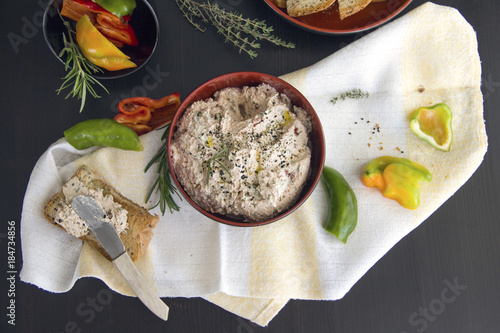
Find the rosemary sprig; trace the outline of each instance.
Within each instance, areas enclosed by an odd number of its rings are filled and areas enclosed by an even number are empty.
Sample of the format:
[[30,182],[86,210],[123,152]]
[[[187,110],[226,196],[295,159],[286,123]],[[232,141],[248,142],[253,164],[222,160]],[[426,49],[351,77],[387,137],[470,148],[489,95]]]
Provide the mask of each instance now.
[[361,91],[361,89],[354,89],[351,91],[342,93],[341,95],[337,97],[333,97],[331,100],[332,103],[336,105],[337,101],[341,100],[343,101],[348,98],[353,99],[359,99],[367,97],[369,97],[369,94],[370,93]]
[[91,75],[94,73],[103,72],[100,68],[93,64],[85,58],[81,52],[73,37],[74,33],[69,22],[61,18],[68,31],[68,39],[64,33],[63,36],[64,47],[59,54],[60,59],[66,54],[65,69],[68,73],[62,78],[64,81],[61,86],[56,92],[59,93],[67,88],[71,88],[71,91],[67,94],[65,98],[72,97],[76,97],[81,100],[81,103],[79,112],[82,112],[86,101],[87,92],[91,94],[94,98],[100,98],[92,85],[96,84],[101,87],[109,94],[108,90],[96,79]]
[[232,176],[229,170],[224,166],[220,160],[221,159],[229,160],[228,159],[228,148],[223,144],[222,148],[217,154],[213,156],[205,162],[207,166],[207,179],[206,177],[207,183],[207,187],[208,185],[211,172],[211,168],[212,162],[214,162],[218,163],[229,176],[232,177]]
[[193,0],[175,0],[179,8],[189,22],[198,30],[204,32],[206,29],[199,25],[195,20],[198,19],[205,23],[213,25],[217,30],[217,32],[225,37],[225,41],[230,43],[239,48],[239,52],[245,52],[252,58],[259,56],[255,50],[260,48],[259,40],[264,40],[279,46],[290,48],[294,48],[295,44],[290,42],[286,42],[277,37],[272,34],[274,30],[272,26],[268,26],[264,20],[250,19],[245,18],[240,14],[234,11],[228,11],[223,8],[219,7],[217,3],[212,4],[208,2],[199,3]]
[[158,130],[164,129],[165,130],[161,138],[164,143],[160,147],[155,155],[146,166],[144,172],[146,172],[155,164],[157,164],[158,177],[152,186],[146,198],[146,203],[148,202],[152,194],[160,192],[158,201],[151,209],[156,208],[159,204],[162,215],[164,216],[167,205],[171,214],[174,211],[179,211],[180,207],[176,203],[172,195],[174,193],[182,200],[176,188],[172,183],[170,169],[168,163],[167,139],[169,131],[170,124],[167,124]]

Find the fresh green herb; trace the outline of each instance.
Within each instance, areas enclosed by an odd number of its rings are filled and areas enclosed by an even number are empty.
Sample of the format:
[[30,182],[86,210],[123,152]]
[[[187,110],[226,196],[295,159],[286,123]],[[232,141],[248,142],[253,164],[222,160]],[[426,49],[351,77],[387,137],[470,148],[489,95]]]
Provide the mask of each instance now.
[[295,44],[284,41],[272,34],[274,30],[272,26],[268,26],[264,21],[254,20],[245,18],[240,14],[234,11],[230,12],[220,7],[216,3],[212,4],[207,2],[200,3],[193,0],[175,0],[179,8],[189,22],[198,30],[203,32],[207,30],[194,21],[199,18],[204,23],[213,25],[217,30],[217,32],[225,37],[225,41],[231,43],[238,48],[240,53],[245,52],[252,58],[258,57],[258,53],[254,50],[260,48],[259,40],[264,40],[272,43],[276,45],[288,48],[294,48]]
[[158,177],[152,186],[146,198],[146,203],[148,202],[152,194],[160,192],[158,201],[151,209],[156,208],[159,204],[162,215],[164,216],[167,205],[171,214],[174,211],[179,211],[180,207],[176,203],[172,195],[174,193],[182,200],[178,193],[176,188],[172,183],[170,169],[168,163],[167,139],[169,131],[170,124],[168,124],[158,130],[164,129],[165,130],[161,138],[164,143],[161,145],[156,154],[149,162],[144,171],[147,172],[153,164],[157,164]]
[[67,88],[71,88],[71,90],[65,97],[76,97],[81,100],[81,104],[79,112],[82,112],[86,101],[87,92],[91,94],[94,98],[101,98],[94,89],[93,84],[97,84],[105,90],[109,94],[108,90],[96,79],[91,75],[94,73],[103,72],[100,68],[88,61],[83,55],[74,40],[73,36],[75,33],[72,29],[70,23],[61,18],[68,31],[68,39],[64,33],[63,36],[64,47],[59,54],[61,58],[66,54],[65,66],[66,76],[62,78],[64,81],[60,88],[56,90],[58,94]]
[[224,159],[228,160],[228,149],[223,143],[222,150],[205,162],[207,166],[207,187],[208,185],[211,172],[211,168],[212,162],[214,162],[218,163],[229,176],[232,177],[232,176],[229,170],[224,166],[220,160],[220,159]]
[[367,97],[369,97],[369,94],[370,93],[361,91],[361,89],[353,89],[352,91],[346,92],[341,94],[340,96],[332,98],[331,101],[334,105],[335,103],[336,105],[337,101],[341,100],[343,101],[348,98],[353,99],[359,99]]

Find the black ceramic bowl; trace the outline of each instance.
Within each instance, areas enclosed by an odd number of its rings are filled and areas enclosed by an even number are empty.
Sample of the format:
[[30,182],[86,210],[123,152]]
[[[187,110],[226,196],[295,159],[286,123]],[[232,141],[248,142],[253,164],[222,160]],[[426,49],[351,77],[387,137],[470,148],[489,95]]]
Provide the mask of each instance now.
[[[281,219],[290,214],[300,207],[308,198],[316,187],[320,178],[324,163],[325,155],[325,146],[324,137],[320,121],[315,111],[312,106],[304,96],[295,88],[286,82],[276,77],[267,74],[254,72],[236,72],[219,76],[204,83],[188,95],[183,101],[176,112],[172,121],[167,142],[168,160],[173,180],[183,196],[193,207],[206,216],[218,222],[234,226],[250,227],[263,225],[271,223]],[[229,87],[255,86],[263,83],[269,84],[279,92],[284,94],[290,99],[293,104],[302,108],[307,112],[311,119],[312,127],[312,131],[309,135],[309,139],[311,143],[311,159],[310,172],[305,185],[296,203],[275,217],[266,220],[253,222],[246,222],[226,216],[209,212],[204,209],[194,202],[186,192],[177,178],[170,154],[170,146],[176,129],[176,125],[179,120],[188,107],[194,102],[212,97],[216,91]]]
[[[93,75],[95,78],[104,79],[109,79],[122,77],[132,73],[143,67],[153,54],[158,41],[159,31],[159,25],[157,17],[151,5],[145,0],[136,0],[137,5],[131,17],[130,24],[134,29],[139,43],[136,47],[127,45],[121,48],[122,52],[129,56],[131,61],[135,63],[138,67],[114,71],[109,71],[102,69],[103,73],[97,73]],[[66,59],[58,57],[64,46],[63,38],[63,34],[68,32],[62,20],[70,21],[74,29],[76,23],[67,18],[60,16],[58,12],[62,7],[63,0],[53,0],[46,8],[43,19],[43,32],[46,43],[54,55],[64,64]]]

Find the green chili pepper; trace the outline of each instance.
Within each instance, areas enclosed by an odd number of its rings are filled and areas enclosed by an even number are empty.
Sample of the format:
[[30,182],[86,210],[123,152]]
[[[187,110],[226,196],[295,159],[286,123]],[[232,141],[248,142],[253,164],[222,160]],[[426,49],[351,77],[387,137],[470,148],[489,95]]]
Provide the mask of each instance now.
[[79,123],[64,131],[64,135],[70,144],[74,147],[79,150],[95,146],[106,146],[129,150],[139,151],[143,149],[138,136],[133,130],[122,124],[110,119],[91,119]]
[[133,11],[136,7],[136,0],[92,0],[108,11],[120,18],[126,15],[132,15]]
[[328,206],[328,212],[324,228],[344,243],[346,243],[348,237],[353,231],[357,225],[358,213],[357,202],[355,194],[343,176],[337,171],[330,167],[324,166],[321,177],[321,181],[324,188],[329,205]]

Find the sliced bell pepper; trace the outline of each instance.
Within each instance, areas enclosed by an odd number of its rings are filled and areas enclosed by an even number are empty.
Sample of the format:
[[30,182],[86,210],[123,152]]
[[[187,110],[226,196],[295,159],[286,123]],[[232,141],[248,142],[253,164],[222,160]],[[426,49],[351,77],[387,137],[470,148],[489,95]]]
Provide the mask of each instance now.
[[180,104],[180,95],[177,93],[173,93],[157,100],[146,97],[134,97],[125,99],[119,102],[118,107],[119,113],[113,119],[135,130],[140,135],[171,121],[175,112]]
[[453,118],[451,109],[445,103],[440,103],[430,107],[422,107],[417,109],[412,115],[410,121],[410,127],[415,134],[420,138],[424,140],[436,148],[444,151],[448,151],[450,150],[453,138],[452,127],[452,118]]
[[77,23],[76,28],[76,36],[77,42],[83,54],[89,61],[98,66],[106,69],[110,71],[115,71],[123,69],[136,67],[136,64],[129,60],[130,58],[121,51],[112,43],[102,35],[90,21],[88,16],[84,15]]
[[138,41],[135,32],[131,25],[128,23],[130,20],[130,15],[127,15],[120,18],[107,10],[103,8],[96,3],[90,0],[64,0],[61,12],[61,15],[78,22],[84,15],[87,15],[94,26],[109,40],[118,47],[121,47],[125,44],[133,46],[138,46]]
[[96,3],[107,10],[115,15],[120,18],[126,15],[132,15],[133,11],[136,7],[136,0],[92,0]]
[[116,21],[116,16],[106,13],[102,13],[96,16],[96,21],[95,25],[98,30],[109,40],[114,44],[119,47],[123,46],[123,44],[134,46],[138,46],[138,41],[134,30],[130,24],[119,21]]
[[420,191],[419,182],[426,183],[431,181],[432,177],[429,171],[421,165],[404,158],[393,157],[389,156],[382,156],[371,161],[364,166],[361,179],[363,184],[368,187],[375,187],[379,189],[383,196],[395,200],[403,207],[414,210],[420,205]]

